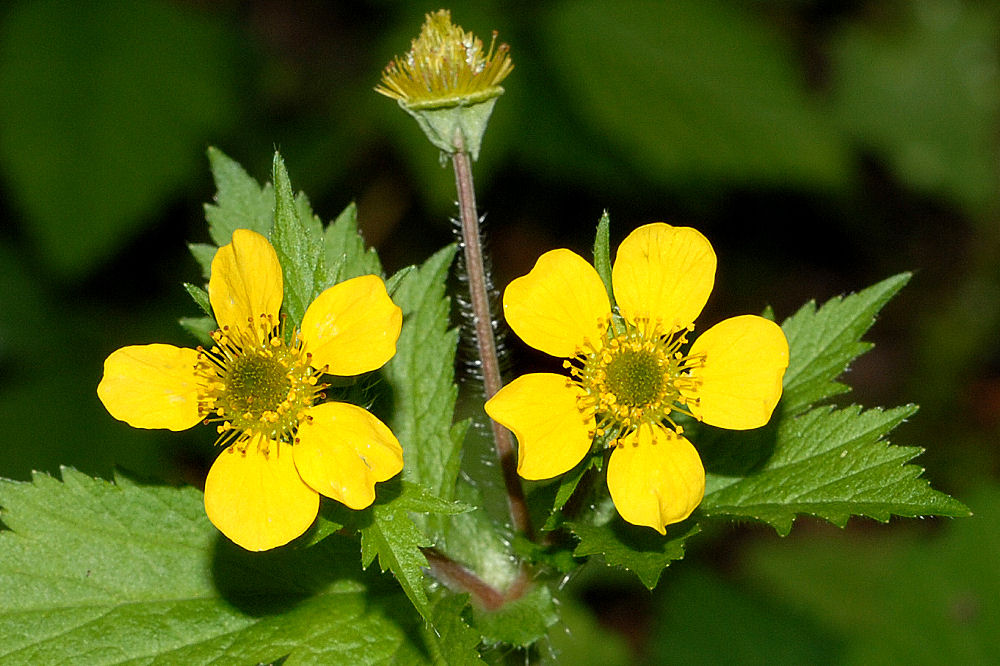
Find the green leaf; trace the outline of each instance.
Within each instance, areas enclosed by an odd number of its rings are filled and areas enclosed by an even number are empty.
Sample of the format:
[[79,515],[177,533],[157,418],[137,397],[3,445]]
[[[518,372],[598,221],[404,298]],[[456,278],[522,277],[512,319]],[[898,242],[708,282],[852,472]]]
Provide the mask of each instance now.
[[101,264],[105,256],[124,247],[143,226],[158,219],[162,207],[196,184],[197,154],[210,137],[226,131],[239,115],[233,69],[240,49],[235,32],[230,34],[216,18],[193,7],[152,0],[117,3],[69,3],[51,1],[4,3],[0,32],[0,153],[5,184],[5,204],[23,211],[24,230],[38,246],[37,257],[65,275],[78,275]]
[[594,265],[606,288],[610,304],[615,304],[612,283],[612,266],[610,258],[610,247],[609,232],[610,222],[608,212],[605,210],[600,218],[595,235],[594,256]]
[[[284,295],[283,306],[295,327],[299,326],[306,310],[314,298],[324,286],[326,274],[325,259],[322,249],[321,227],[303,195],[295,199],[286,168],[280,154],[276,152],[273,161],[274,203],[274,225],[270,239],[281,265],[284,279]],[[300,218],[300,210],[306,213],[306,219]]]
[[[204,209],[210,235],[215,244],[220,247],[231,242],[233,231],[240,228],[252,230],[269,237],[273,224],[275,205],[275,194],[270,183],[262,186],[235,161],[216,148],[210,147],[207,153],[216,187],[215,204],[205,204]],[[199,249],[197,253],[193,247],[191,252],[202,262],[207,277],[211,260],[209,256],[207,268],[201,255],[207,255],[208,250]]]
[[336,535],[306,550],[292,545],[264,553],[248,553],[223,538],[205,518],[202,494],[191,488],[144,487],[122,478],[112,484],[64,468],[62,482],[39,473],[31,483],[0,481],[0,502],[7,530],[0,532],[0,636],[0,660],[24,663],[273,663],[277,661],[356,664],[427,663],[428,648],[421,639],[420,622],[390,579],[357,569],[357,541]]
[[[728,477],[709,474],[701,510],[707,515],[747,518],[769,523],[780,535],[787,535],[797,514],[813,515],[843,527],[851,515],[867,516],[886,523],[891,515],[914,517],[926,515],[968,516],[968,509],[958,501],[930,488],[921,468],[906,463],[921,453],[921,448],[889,446],[882,437],[917,410],[911,405],[888,410],[876,409],[818,407],[796,418],[784,417],[777,428],[772,453],[759,471],[745,477]],[[740,447],[740,434],[731,434],[726,446]]]
[[432,621],[432,613],[425,588],[426,578],[422,569],[427,566],[427,561],[420,549],[434,544],[410,517],[410,512],[458,514],[472,509],[461,503],[445,501],[428,493],[418,486],[403,482],[400,488],[394,488],[389,484],[383,484],[380,488],[378,501],[365,512],[371,519],[361,527],[362,564],[366,569],[377,555],[381,571],[391,570],[418,612],[428,621]]
[[814,302],[809,302],[782,324],[790,349],[790,362],[784,377],[784,385],[781,406],[785,414],[792,415],[802,411],[812,404],[850,390],[847,386],[834,380],[845,371],[850,362],[871,348],[871,343],[862,342],[861,338],[874,323],[876,314],[910,279],[911,273],[902,273],[886,279],[856,294],[830,299],[818,311]]
[[454,377],[454,362],[458,339],[458,331],[450,326],[450,302],[445,293],[446,280],[456,248],[450,245],[429,258],[418,270],[410,271],[400,279],[393,293],[393,300],[403,310],[404,320],[395,355],[382,370],[393,389],[394,402],[389,425],[403,446],[405,463],[403,478],[424,487],[443,499],[454,499],[462,443],[468,423],[452,424],[458,389]]
[[602,525],[597,525],[580,522],[567,523],[571,530],[581,540],[574,551],[575,556],[581,557],[601,554],[608,565],[621,567],[634,572],[649,590],[655,587],[663,569],[671,563],[684,557],[684,546],[687,539],[700,531],[700,526],[687,522],[667,527],[667,536],[662,536],[649,528],[630,525],[619,519],[615,518]]
[[381,274],[382,268],[378,257],[373,248],[366,248],[364,241],[358,232],[357,213],[356,206],[352,201],[326,229],[323,239],[323,246],[327,265],[331,271],[331,284],[366,274]]

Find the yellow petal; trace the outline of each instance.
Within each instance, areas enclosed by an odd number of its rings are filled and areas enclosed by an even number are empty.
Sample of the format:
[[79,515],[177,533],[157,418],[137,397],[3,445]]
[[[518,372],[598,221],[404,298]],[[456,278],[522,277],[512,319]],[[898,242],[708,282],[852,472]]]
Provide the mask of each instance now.
[[389,479],[401,471],[403,464],[402,448],[389,428],[366,410],[348,403],[331,402],[315,406],[308,411],[308,418],[302,421],[293,450],[296,466],[304,481],[317,492],[337,500],[353,509],[362,509],[370,505],[375,499],[374,483]]
[[116,350],[105,360],[103,377],[97,389],[99,398],[112,416],[137,428],[162,428],[177,431],[189,428],[197,424],[202,418],[198,408],[198,383],[194,371],[198,358],[197,350],[162,344],[140,346],[129,346]]
[[374,370],[385,364],[395,353],[402,322],[402,310],[389,298],[383,281],[375,275],[366,275],[342,282],[325,290],[311,303],[303,317],[301,331],[306,350],[312,354],[311,364],[318,368],[326,366],[329,373],[343,376],[354,375]]
[[529,273],[511,282],[503,294],[503,309],[508,324],[523,341],[534,348],[556,357],[571,357],[586,339],[594,340],[603,339],[608,322],[603,321],[610,313],[610,304],[605,287],[595,269],[580,256],[566,249],[559,249],[543,253]]
[[485,409],[490,417],[513,432],[518,441],[518,457],[517,472],[525,479],[533,480],[550,478],[569,470],[581,461],[590,448],[595,421],[593,415],[585,415],[577,408],[577,400],[582,391],[565,376],[551,373],[535,373],[521,376],[505,386],[485,404]]
[[687,395],[697,399],[688,405],[696,417],[711,425],[729,429],[748,429],[760,427],[767,423],[781,395],[783,375],[788,364],[789,352],[787,341],[781,328],[773,322],[754,315],[745,315],[727,319],[705,331],[692,345],[690,355],[705,354],[704,366],[693,370],[691,375],[702,383]]
[[698,453],[688,440],[659,425],[641,428],[622,439],[611,455],[608,465],[607,480],[611,497],[622,519],[633,524],[651,527],[664,535],[666,525],[682,521],[690,515],[702,500],[705,487],[705,473]]
[[248,550],[261,551],[283,545],[304,533],[310,526],[318,513],[319,495],[305,484],[296,471],[290,446],[272,441],[267,442],[267,455],[260,451],[256,441],[251,441],[243,453],[233,445],[222,452],[212,466],[206,478],[204,500],[207,514],[212,523],[230,540]]
[[211,304],[220,328],[245,329],[249,320],[256,320],[263,315],[269,315],[277,322],[283,294],[283,281],[281,267],[274,249],[264,236],[246,229],[238,229],[233,232],[232,242],[220,248],[213,259],[208,290]]
[[662,223],[654,223],[637,228],[619,246],[612,272],[614,294],[622,315],[629,322],[641,317],[659,318],[666,327],[681,328],[693,323],[705,305],[713,287],[716,268],[716,256],[708,240],[697,230],[685,227],[675,227]]

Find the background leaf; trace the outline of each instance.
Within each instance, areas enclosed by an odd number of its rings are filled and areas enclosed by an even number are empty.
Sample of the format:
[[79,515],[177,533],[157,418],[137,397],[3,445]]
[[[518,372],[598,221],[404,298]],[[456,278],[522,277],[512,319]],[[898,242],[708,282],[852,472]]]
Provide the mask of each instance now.
[[760,183],[793,181],[814,185],[837,180],[845,166],[844,155],[826,119],[802,96],[799,79],[779,35],[726,3],[685,0],[662,4],[631,0],[612,4],[591,1],[558,4],[546,22],[551,70],[560,72],[574,114],[578,114],[589,129],[628,155],[632,167],[651,180],[703,179]]
[[139,229],[151,209],[164,203],[193,182],[201,146],[236,117],[235,86],[226,73],[236,48],[232,35],[218,24],[171,4],[147,0],[125,3],[70,3],[48,1],[12,4],[5,9],[0,31],[0,88],[9,92],[0,98],[0,157],[16,203],[34,222],[25,228],[41,251],[48,268],[75,277],[95,267],[108,252],[120,249]]

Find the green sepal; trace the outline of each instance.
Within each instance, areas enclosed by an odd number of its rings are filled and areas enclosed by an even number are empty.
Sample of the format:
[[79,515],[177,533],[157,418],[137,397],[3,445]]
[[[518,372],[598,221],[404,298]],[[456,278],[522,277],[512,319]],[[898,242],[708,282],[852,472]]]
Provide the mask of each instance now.
[[615,305],[612,281],[612,266],[610,258],[610,249],[609,230],[610,222],[607,210],[605,210],[599,220],[595,236],[594,253],[594,266],[606,289],[610,304]]
[[453,154],[457,152],[467,152],[477,161],[484,134],[498,97],[493,97],[484,101],[471,104],[464,104],[443,108],[411,108],[400,100],[399,106],[414,118],[431,143],[447,154]]
[[206,290],[190,283],[184,282],[183,286],[187,292],[206,315],[212,317],[213,314],[210,301],[209,296]]

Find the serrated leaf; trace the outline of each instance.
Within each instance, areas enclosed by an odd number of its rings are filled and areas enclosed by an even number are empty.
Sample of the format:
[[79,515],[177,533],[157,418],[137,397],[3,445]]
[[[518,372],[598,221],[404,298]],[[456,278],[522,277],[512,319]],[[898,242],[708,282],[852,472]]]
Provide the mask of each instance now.
[[[295,199],[286,168],[280,154],[276,152],[273,160],[274,204],[274,224],[270,239],[281,265],[284,281],[284,294],[283,307],[287,312],[294,327],[299,325],[307,308],[324,284],[326,276],[325,258],[322,250],[321,229],[312,213],[304,196],[300,196],[299,202]],[[300,219],[300,208],[309,215],[307,220]]]
[[217,191],[214,204],[205,204],[204,208],[210,236],[218,247],[231,243],[233,231],[240,228],[253,230],[268,237],[273,224],[275,197],[271,184],[261,185],[244,170],[240,164],[230,158],[217,148],[212,147],[207,151]]
[[483,640],[489,643],[503,643],[524,647],[531,645],[544,636],[559,619],[550,591],[546,585],[539,585],[516,600],[506,602],[501,608],[493,611],[477,608],[473,608],[473,626],[482,633]]
[[663,569],[671,563],[684,557],[684,545],[687,539],[700,531],[698,524],[684,523],[668,527],[666,538],[648,528],[630,525],[621,520],[615,519],[601,525],[578,522],[567,523],[571,530],[580,540],[573,554],[579,557],[602,555],[608,565],[621,567],[634,572],[649,590],[655,587]]
[[[417,611],[428,621],[432,621],[432,612],[425,588],[426,578],[422,570],[428,563],[420,548],[432,546],[433,542],[410,516],[410,512],[455,514],[464,512],[472,508],[460,503],[448,502],[432,495],[414,484],[402,483],[397,489],[386,484],[381,488],[378,501],[365,512],[370,519],[360,527],[362,549],[361,553],[362,565],[366,568],[378,557],[379,566],[383,572],[391,570]],[[397,494],[389,496],[395,490]]]
[[398,283],[393,293],[393,300],[403,310],[404,320],[395,355],[382,370],[388,381],[395,389],[392,415],[389,425],[403,446],[405,463],[403,473],[404,479],[420,485],[439,497],[452,500],[460,461],[460,450],[467,424],[453,424],[454,411],[458,390],[454,380],[454,361],[459,333],[449,326],[450,301],[445,294],[446,279],[456,248],[452,245],[433,255],[417,271],[409,271]]
[[789,365],[784,377],[784,386],[781,405],[786,414],[791,415],[801,412],[812,404],[850,390],[847,386],[834,380],[845,371],[850,362],[871,348],[871,343],[862,342],[861,338],[873,324],[877,313],[910,279],[911,273],[902,273],[886,279],[856,294],[831,299],[817,310],[815,302],[809,302],[781,324],[791,349]]
[[211,273],[211,265],[216,253],[218,249],[217,245],[206,243],[188,243],[189,250],[201,268],[203,277],[208,280]]
[[477,647],[481,640],[480,633],[469,627],[461,615],[468,604],[469,595],[447,595],[433,602],[431,610],[434,624],[424,626],[423,630],[428,644],[431,648],[435,663],[447,665],[478,664],[484,663],[480,657]]
[[[889,446],[882,437],[917,410],[911,405],[888,410],[876,409],[819,407],[795,418],[784,418],[778,426],[772,454],[760,470],[746,477],[728,477],[708,474],[706,494],[700,509],[706,514],[755,519],[770,524],[780,535],[787,535],[796,516],[802,514],[817,516],[842,527],[851,515],[867,516],[886,523],[891,515],[912,517],[926,515],[967,516],[969,510],[958,501],[930,488],[927,480],[920,478],[923,469],[905,463],[921,453],[921,448]],[[728,446],[739,447],[740,433],[729,435]]]
[[121,478],[115,484],[63,469],[63,481],[38,473],[30,483],[0,480],[0,502],[7,530],[0,532],[0,636],[0,659],[22,663],[273,663],[288,658],[287,663],[426,663],[428,647],[420,639],[420,621],[388,578],[361,572],[357,566],[357,542],[335,534],[308,550],[291,546],[264,553],[249,553],[229,543],[205,518],[202,493],[190,488],[146,487]]
[[338,282],[366,274],[381,274],[382,268],[378,257],[373,249],[365,247],[364,241],[358,232],[357,213],[356,206],[352,201],[326,229],[323,238],[323,247],[327,265],[330,269],[332,282]]

